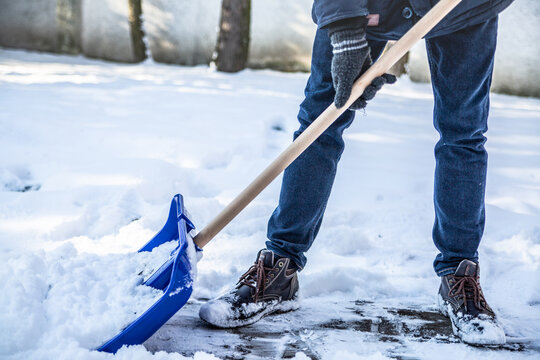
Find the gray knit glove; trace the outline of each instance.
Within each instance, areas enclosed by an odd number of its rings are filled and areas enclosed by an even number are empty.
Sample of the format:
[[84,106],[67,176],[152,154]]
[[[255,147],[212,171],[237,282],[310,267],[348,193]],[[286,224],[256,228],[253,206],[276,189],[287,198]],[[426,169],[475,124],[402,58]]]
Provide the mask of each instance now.
[[[333,50],[333,54],[331,66],[331,70],[334,86],[336,93],[334,101],[337,108],[339,108],[345,105],[350,96],[354,81],[370,67],[372,63],[370,55],[370,50],[366,38],[367,17],[357,17],[357,18],[341,20],[328,26],[328,30]],[[365,90],[362,96],[355,101],[349,109],[354,110],[362,109],[366,107],[367,101],[373,99],[377,91],[380,90],[385,83],[394,83],[396,80],[395,76],[389,74],[385,74],[376,78]]]

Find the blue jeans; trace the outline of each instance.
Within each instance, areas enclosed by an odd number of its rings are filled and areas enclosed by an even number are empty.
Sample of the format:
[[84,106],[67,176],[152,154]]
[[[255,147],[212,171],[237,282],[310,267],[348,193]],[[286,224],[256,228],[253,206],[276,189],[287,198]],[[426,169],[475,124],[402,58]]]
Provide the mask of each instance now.
[[[495,17],[487,22],[461,30],[449,35],[426,39],[434,96],[434,126],[440,134],[440,139],[435,147],[436,166],[434,195],[435,211],[435,222],[432,235],[435,245],[440,252],[434,262],[435,271],[440,276],[452,273],[463,258],[478,261],[477,250],[482,236],[485,222],[484,202],[487,162],[487,154],[484,147],[489,107],[489,96],[496,43],[498,19]],[[310,248],[319,230],[334,180],[338,163],[344,149],[343,132],[354,120],[354,111],[346,111],[301,155],[285,171],[278,205],[269,220],[266,247],[277,254],[290,257],[301,270],[306,264],[305,252]],[[300,134],[333,102],[335,92],[332,82],[331,70],[332,48],[326,30],[318,30],[314,42],[310,76],[305,89],[305,99],[300,106],[298,117],[300,128],[294,134],[294,139]],[[379,41],[370,41],[373,59],[380,55],[386,43]]]

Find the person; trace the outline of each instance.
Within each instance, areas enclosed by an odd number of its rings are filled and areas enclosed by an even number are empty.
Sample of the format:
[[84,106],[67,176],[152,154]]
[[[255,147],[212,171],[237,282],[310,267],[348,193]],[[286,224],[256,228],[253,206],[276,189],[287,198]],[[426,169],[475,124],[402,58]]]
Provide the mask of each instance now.
[[[514,0],[464,0],[425,37],[434,97],[434,126],[441,136],[435,147],[436,162],[434,194],[435,220],[432,233],[434,244],[440,252],[434,260],[434,270],[441,279],[438,297],[441,312],[449,316],[454,333],[466,343],[482,345],[498,345],[506,343],[504,331],[486,300],[479,283],[478,249],[485,223],[484,200],[487,163],[487,154],[484,147],[489,107],[489,95],[497,36],[498,14]],[[306,264],[306,254],[319,230],[336,172],[337,165],[344,148],[343,133],[353,120],[355,110],[363,108],[383,84],[395,82],[395,77],[386,74],[374,80],[361,97],[285,170],[278,205],[268,222],[266,249],[259,251],[255,262],[228,293],[201,306],[199,314],[203,320],[217,327],[234,327],[252,324],[268,314],[297,309],[298,273]],[[295,139],[334,101],[338,108],[343,106],[349,97],[353,83],[381,53],[389,40],[397,40],[433,6],[434,0],[314,0],[312,15],[318,26],[314,41],[310,75],[298,116],[300,127],[294,134]]]

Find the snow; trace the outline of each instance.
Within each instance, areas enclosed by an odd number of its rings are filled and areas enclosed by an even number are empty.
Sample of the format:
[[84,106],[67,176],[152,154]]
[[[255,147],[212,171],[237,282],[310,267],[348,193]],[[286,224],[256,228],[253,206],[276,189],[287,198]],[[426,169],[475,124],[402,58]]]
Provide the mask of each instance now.
[[[229,301],[225,301],[221,297],[212,300],[201,306],[199,313],[199,317],[203,320],[216,327],[225,328],[231,328],[249,325],[258,321],[264,316],[275,313],[292,311],[299,308],[299,303],[296,299],[280,302],[276,300],[269,302],[262,302],[242,304],[240,308],[234,308]],[[226,294],[228,299],[233,299],[234,295],[230,294]]]
[[150,252],[101,255],[79,253],[72,244],[67,243],[51,251],[40,250],[24,254],[8,251],[2,258],[4,265],[1,270],[5,297],[0,302],[3,309],[9,309],[0,315],[3,333],[0,344],[3,353],[18,353],[50,346],[59,341],[59,337],[77,341],[83,348],[94,349],[98,347],[132,322],[161,297],[162,292],[147,286],[138,286],[169,258],[169,254],[175,249],[177,242],[172,241],[164,244]]
[[471,316],[460,313],[454,314],[452,310],[452,305],[444,302],[441,296],[439,294],[439,306],[442,313],[452,318],[452,328],[459,333],[461,338],[464,343],[486,345],[500,345],[505,344],[506,340],[505,333],[499,323],[492,318],[484,314],[480,314],[474,321]]
[[[433,150],[437,135],[431,124],[432,98],[430,87],[401,78],[396,85],[385,87],[346,132],[346,147],[319,237],[308,254],[308,264],[299,276],[302,301],[300,310],[268,318],[235,332],[208,328],[198,318],[199,305],[229,289],[252,263],[258,250],[264,246],[266,223],[278,199],[280,181],[275,181],[204,249],[204,256],[198,263],[198,278],[191,301],[145,344],[121,349],[115,356],[90,351],[126,322],[130,309],[147,306],[155,294],[139,284],[139,268],[149,260],[136,253],[164,224],[172,195],[182,193],[195,225],[202,228],[290,142],[307,75],[248,70],[235,75],[218,73],[206,67],[192,68],[153,64],[121,65],[75,57],[0,50],[0,273],[3,280],[0,289],[0,357],[11,359],[208,359],[228,357],[268,358],[279,357],[338,359],[432,358],[435,353],[442,359],[467,358],[514,359],[538,358],[540,350],[540,100],[493,95],[487,147],[490,154],[486,201],[487,225],[480,251],[482,288],[490,305],[498,314],[507,334],[528,340],[518,351],[478,349],[460,343],[448,333],[451,324],[436,316],[438,281],[430,265],[437,251],[431,243]],[[438,326],[427,340],[412,335],[426,324]],[[412,328],[409,335],[394,330]]]

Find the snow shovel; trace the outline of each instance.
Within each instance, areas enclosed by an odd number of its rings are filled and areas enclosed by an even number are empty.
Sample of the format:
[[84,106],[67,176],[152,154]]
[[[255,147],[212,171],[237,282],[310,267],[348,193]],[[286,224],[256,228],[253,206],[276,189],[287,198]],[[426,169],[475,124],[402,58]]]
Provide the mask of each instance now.
[[183,204],[183,197],[178,194],[173,197],[170,208],[168,219],[162,229],[145,245],[138,252],[150,251],[164,243],[177,240],[178,244],[171,254],[168,260],[143,283],[146,285],[164,291],[163,295],[147,310],[131,324],[125,328],[121,332],[97,349],[99,351],[114,353],[124,345],[132,345],[141,344],[145,341],[173,316],[187,301],[191,297],[196,260],[196,251],[202,251],[195,247],[189,233],[195,228],[186,215],[186,211]]
[[144,284],[164,291],[163,296],[137,319],[113,338],[97,350],[114,353],[124,345],[142,344],[175,314],[187,301],[192,293],[194,276],[196,268],[196,252],[201,250],[211,240],[229,223],[263,190],[280,174],[343,113],[361,96],[365,88],[377,77],[385,73],[417,42],[421,39],[453,9],[463,0],[441,0],[354,83],[350,97],[344,106],[338,109],[333,103],[250,184],[202,230],[191,239],[190,232],[195,228],[186,215],[182,196],[178,194],[173,198],[167,222],[160,232],[138,251],[149,251],[163,243],[174,240],[178,240],[178,245],[169,258]]

